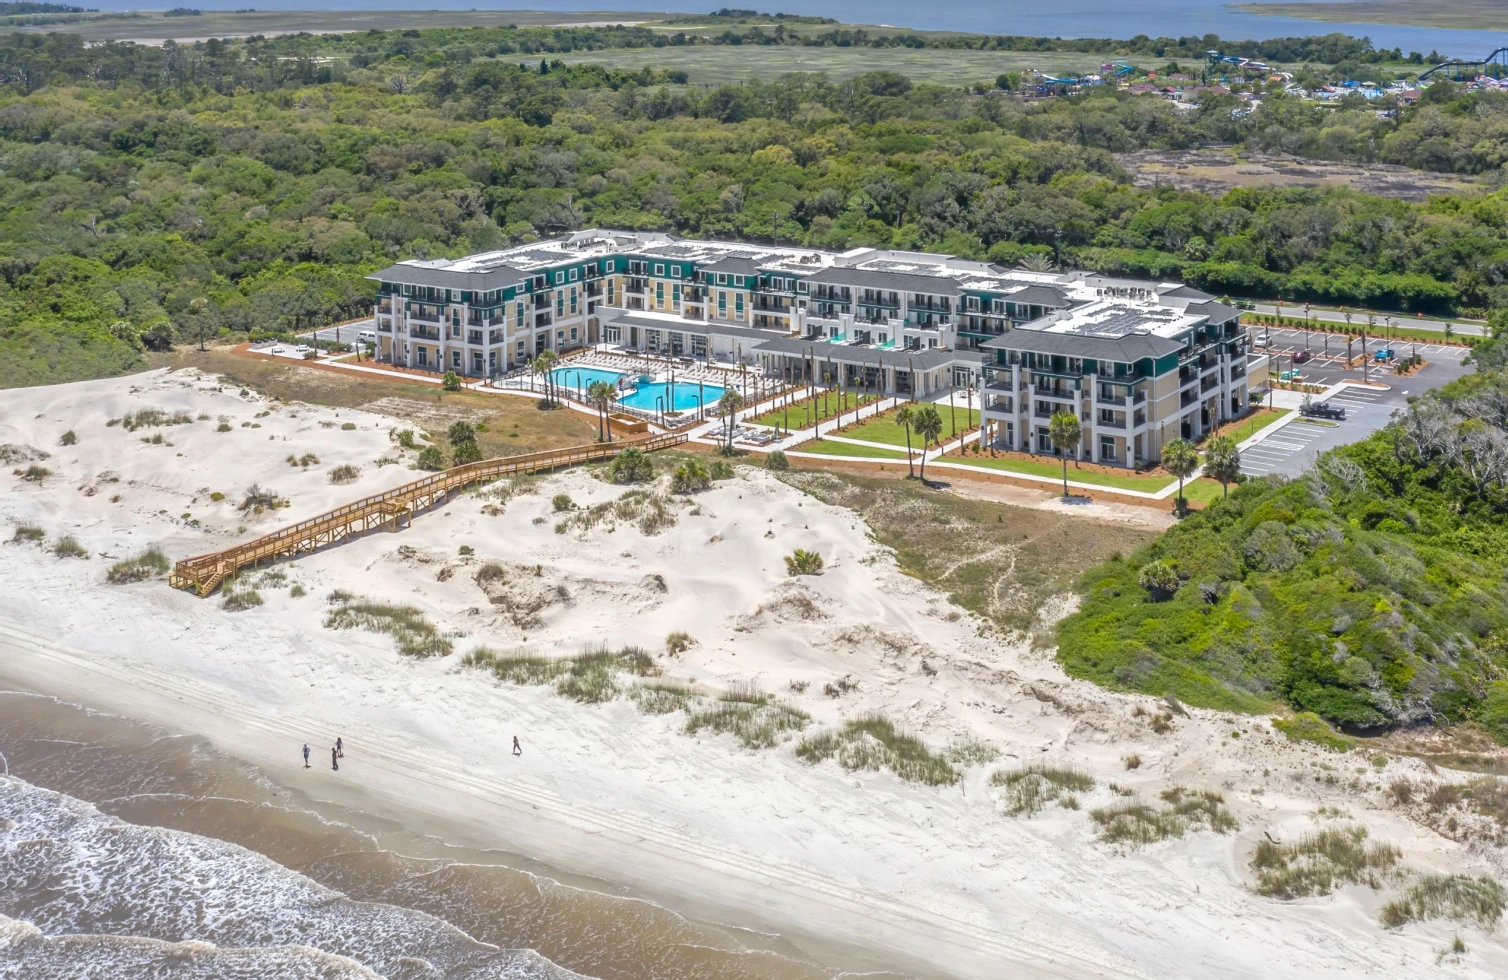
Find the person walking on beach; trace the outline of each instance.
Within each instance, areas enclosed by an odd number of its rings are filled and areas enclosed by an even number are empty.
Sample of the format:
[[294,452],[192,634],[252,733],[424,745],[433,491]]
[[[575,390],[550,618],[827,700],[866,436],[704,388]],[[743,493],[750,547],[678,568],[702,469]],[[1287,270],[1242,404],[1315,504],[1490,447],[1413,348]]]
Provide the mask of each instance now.
[[514,735],[512,744],[513,746],[513,756],[520,756],[522,752],[518,736]]
[[338,749],[333,747],[331,751],[332,755],[332,770],[338,771],[339,767],[338,762]]
[[338,736],[335,745],[336,751],[339,757],[343,757],[344,754],[343,749],[343,743],[341,738]]
[[304,768],[310,768],[310,764],[309,760],[310,756],[310,748],[306,742],[302,747],[302,751],[304,763]]

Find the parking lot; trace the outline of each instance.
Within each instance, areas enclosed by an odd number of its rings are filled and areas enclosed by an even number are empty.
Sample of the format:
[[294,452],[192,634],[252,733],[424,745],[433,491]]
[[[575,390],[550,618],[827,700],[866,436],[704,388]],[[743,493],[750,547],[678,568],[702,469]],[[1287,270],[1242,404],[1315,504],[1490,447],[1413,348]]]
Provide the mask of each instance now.
[[[1362,440],[1387,424],[1396,410],[1406,407],[1409,397],[1448,383],[1473,370],[1462,362],[1468,350],[1440,345],[1394,342],[1392,346],[1400,360],[1418,350],[1426,365],[1407,377],[1396,376],[1390,364],[1374,365],[1367,373],[1367,380],[1384,388],[1344,388],[1332,395],[1314,397],[1346,410],[1346,419],[1327,422],[1294,419],[1242,451],[1242,471],[1250,475],[1300,475],[1323,451]],[[1276,371],[1299,370],[1299,381],[1329,387],[1344,381],[1361,382],[1364,376],[1360,367],[1345,366],[1346,345],[1341,338],[1292,330],[1270,330],[1270,345],[1261,347],[1269,332],[1264,328],[1253,328],[1250,333],[1257,350],[1272,353]],[[1370,355],[1389,346],[1386,340],[1369,340],[1367,346]],[[1294,365],[1291,359],[1295,353],[1307,350],[1311,357]],[[1359,356],[1362,342],[1353,339],[1351,353]]]

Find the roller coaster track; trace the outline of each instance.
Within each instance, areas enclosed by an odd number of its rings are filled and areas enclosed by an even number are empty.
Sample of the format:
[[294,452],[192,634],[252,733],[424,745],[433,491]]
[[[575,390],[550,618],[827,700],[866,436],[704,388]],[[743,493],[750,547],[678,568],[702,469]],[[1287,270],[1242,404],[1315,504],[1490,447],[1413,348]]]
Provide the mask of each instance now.
[[687,435],[657,435],[490,459],[457,466],[352,503],[234,547],[177,561],[168,583],[205,597],[243,568],[328,547],[374,529],[398,530],[406,520],[440,503],[464,488],[510,475],[542,472],[614,456],[629,446],[652,452],[686,443]]
[[1439,64],[1419,74],[1418,81],[1422,83],[1433,76],[1438,72],[1449,70],[1450,76],[1454,79],[1460,79],[1462,68],[1484,68],[1488,65],[1495,63],[1508,66],[1508,47],[1500,47],[1489,54],[1483,59],[1479,61],[1465,61],[1453,60]]

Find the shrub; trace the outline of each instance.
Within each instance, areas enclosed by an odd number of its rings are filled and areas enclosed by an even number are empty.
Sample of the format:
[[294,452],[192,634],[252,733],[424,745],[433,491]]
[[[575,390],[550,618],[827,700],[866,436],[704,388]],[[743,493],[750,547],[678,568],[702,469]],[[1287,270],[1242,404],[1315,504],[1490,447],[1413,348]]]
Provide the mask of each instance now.
[[1379,916],[1385,928],[1396,928],[1413,921],[1445,918],[1466,924],[1473,924],[1486,931],[1494,929],[1508,906],[1508,889],[1489,877],[1474,878],[1458,875],[1425,875],[1409,886],[1402,897],[1386,905]]
[[357,429],[357,424],[353,422],[345,422],[339,427],[343,431],[353,431]]
[[476,428],[470,423],[463,420],[458,420],[449,427],[448,436],[451,443],[458,446],[463,443],[476,441]]
[[430,471],[439,471],[446,468],[445,456],[438,446],[431,445],[422,449],[415,463],[419,469]]
[[552,506],[555,512],[563,512],[575,509],[575,505],[572,499],[568,494],[562,493],[552,496]]
[[462,386],[461,379],[454,370],[447,370],[444,374],[442,380],[442,387],[447,391],[460,391]]
[[820,553],[803,549],[798,549],[790,555],[784,558],[788,575],[792,576],[813,575],[820,574],[824,566],[824,562]]
[[210,500],[217,503],[225,500],[226,496],[223,492],[215,491],[210,494]]
[[455,445],[452,455],[452,465],[458,466],[480,461],[484,457],[480,448],[476,441],[467,441]]
[[1094,788],[1095,782],[1089,775],[1077,769],[1032,765],[1016,770],[997,772],[991,776],[991,785],[1005,788],[1005,811],[1010,816],[1032,815],[1040,811],[1049,803],[1061,801],[1064,793],[1086,792]]
[[340,485],[353,482],[360,477],[360,471],[358,467],[352,464],[343,464],[333,468],[329,473],[328,478],[330,483]]
[[31,524],[23,523],[16,526],[13,535],[9,540],[9,544],[32,543],[40,543],[45,537],[45,533],[41,527]]
[[612,483],[621,484],[643,482],[653,478],[653,463],[649,455],[637,447],[629,447],[616,455],[608,468],[608,476]]
[[228,422],[222,421],[216,426],[216,431],[221,433],[233,431],[233,426]]
[[166,574],[170,567],[169,559],[154,545],[133,558],[119,561],[113,564],[107,574],[106,582],[110,584],[124,584],[142,581],[155,575]]
[[65,535],[56,542],[50,551],[57,557],[66,558],[88,559],[89,555],[87,550],[71,535]]
[[458,552],[460,556],[464,557],[473,555],[474,549],[468,545],[461,545]]
[[332,599],[337,605],[327,614],[324,624],[326,628],[339,629],[362,628],[370,632],[387,634],[393,636],[398,652],[406,656],[417,657],[443,656],[451,653],[452,645],[423,615],[419,609],[409,606],[367,601],[357,601],[340,592],[342,599]]
[[1259,840],[1250,863],[1257,874],[1256,891],[1262,895],[1286,900],[1329,893],[1339,884],[1365,884],[1375,889],[1381,887],[1382,880],[1395,870],[1401,854],[1396,846],[1383,843],[1367,844],[1367,831],[1363,826],[1327,829],[1302,837],[1294,844],[1278,844],[1266,839]]
[[306,453],[301,456],[290,455],[286,458],[286,462],[293,467],[305,468],[319,463],[319,458],[314,453]]
[[674,631],[667,635],[665,646],[667,654],[671,656],[679,656],[697,643],[686,631]]
[[1349,739],[1333,730],[1323,719],[1313,712],[1302,712],[1289,719],[1273,719],[1273,726],[1283,733],[1289,740],[1297,742],[1310,742],[1332,751],[1343,752],[1347,751],[1353,746]]
[[934,753],[919,739],[896,729],[892,722],[880,715],[867,715],[847,722],[841,729],[803,739],[796,748],[797,756],[812,765],[834,757],[844,769],[851,771],[889,769],[902,779],[927,785],[951,785],[959,779],[959,773],[943,755]]
[[691,459],[680,464],[673,473],[671,483],[672,492],[682,494],[690,494],[710,487],[711,479],[706,468],[699,460]]
[[774,450],[767,454],[765,462],[765,467],[770,470],[777,471],[785,471],[789,470],[789,461],[784,451],[780,450]]
[[64,432],[60,438],[59,443],[62,446],[74,446],[77,442],[77,438],[74,430],[69,430]]
[[273,491],[263,488],[258,484],[254,484],[246,491],[239,509],[244,514],[251,512],[259,513],[265,510],[273,510],[283,505],[284,501]]
[[40,482],[52,475],[50,469],[36,464],[32,464],[24,469],[15,469],[13,473],[25,481],[30,482]]
[[1165,561],[1157,560],[1148,563],[1142,567],[1138,575],[1138,584],[1149,592],[1155,600],[1161,601],[1172,597],[1178,590],[1180,583],[1179,575],[1172,565]]
[[717,481],[730,479],[735,476],[735,471],[733,465],[724,459],[714,459],[708,468],[708,473],[710,480]]
[[1137,754],[1132,753],[1123,757],[1122,761],[1126,770],[1131,770],[1138,769],[1142,763],[1141,757]]
[[402,429],[395,432],[394,437],[401,447],[409,450],[413,450],[418,448],[414,431],[409,429]]

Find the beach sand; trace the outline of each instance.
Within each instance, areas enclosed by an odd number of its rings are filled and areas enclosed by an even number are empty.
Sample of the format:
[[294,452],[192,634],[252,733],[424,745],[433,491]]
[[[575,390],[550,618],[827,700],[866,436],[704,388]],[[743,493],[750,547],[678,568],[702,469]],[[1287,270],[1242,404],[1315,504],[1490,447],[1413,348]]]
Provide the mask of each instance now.
[[[1143,720],[1160,704],[1067,679],[1048,654],[1000,639],[929,586],[903,575],[858,519],[751,469],[671,509],[675,525],[649,536],[627,522],[556,533],[555,494],[581,508],[625,493],[585,471],[564,472],[511,499],[460,496],[396,534],[377,533],[287,564],[257,589],[264,603],[238,613],[155,581],[106,585],[109,564],[155,544],[173,558],[214,550],[416,476],[390,436],[394,418],[273,402],[189,371],[129,378],[0,393],[0,442],[10,470],[37,464],[52,472],[37,483],[17,477],[0,500],[0,528],[35,524],[46,540],[4,544],[0,566],[0,680],[203,738],[305,795],[385,818],[457,845],[508,851],[696,917],[771,932],[832,969],[893,971],[928,977],[1355,977],[1412,974],[1494,976],[1508,956],[1502,937],[1440,921],[1384,932],[1375,916],[1390,893],[1355,887],[1287,904],[1253,894],[1247,862],[1258,839],[1291,839],[1326,824],[1324,806],[1399,846],[1413,869],[1501,873],[1501,854],[1445,840],[1383,805],[1380,789],[1395,778],[1424,778],[1424,764],[1397,758],[1380,773],[1363,759],[1285,742],[1265,720],[1192,710],[1159,736]],[[477,646],[551,656],[632,644],[652,652],[667,679],[715,693],[751,683],[812,715],[811,733],[878,711],[940,750],[961,739],[988,739],[1002,754],[942,789],[902,782],[894,774],[803,763],[788,744],[752,751],[725,734],[684,735],[684,714],[642,715],[627,697],[589,705],[458,665]],[[1087,811],[1119,800],[1111,781],[1151,801],[1169,785],[1222,792],[1240,828],[1228,836],[1203,831],[1135,850],[1098,843]],[[449,657],[404,658],[386,634],[324,627],[332,591],[417,608],[451,640]],[[1027,818],[1005,816],[991,773],[1033,763],[1076,766],[1096,779],[1075,810],[1055,806]],[[301,768],[300,744],[325,752],[339,734],[350,756],[338,772]],[[184,413],[193,421],[132,431],[109,422],[141,408]],[[800,546],[826,558],[823,575],[789,578],[782,558]],[[257,515],[237,510],[252,483],[276,491],[290,506]],[[71,534],[92,557],[57,558],[45,548]],[[696,643],[676,658],[662,652],[669,633],[686,631]],[[327,472],[340,463],[361,468],[355,483],[331,485]],[[1473,953],[1436,963],[1458,930]],[[504,584],[476,582],[487,562],[503,566]],[[822,688],[845,677],[857,687],[832,698]],[[312,452],[317,465],[286,462]]]

